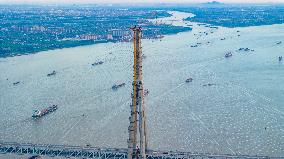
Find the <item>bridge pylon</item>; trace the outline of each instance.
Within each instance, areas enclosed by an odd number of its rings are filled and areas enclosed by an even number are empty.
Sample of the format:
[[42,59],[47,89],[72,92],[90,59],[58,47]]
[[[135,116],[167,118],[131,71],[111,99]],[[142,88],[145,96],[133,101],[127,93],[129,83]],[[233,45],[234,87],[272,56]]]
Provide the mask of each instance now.
[[[131,95],[132,99],[132,102],[130,106],[131,112],[131,114],[129,118],[130,122],[130,124],[128,130],[129,134],[128,145],[128,159],[146,159],[147,140],[146,135],[146,122],[144,102],[144,93],[142,79],[142,51],[141,42],[142,32],[141,27],[136,27],[136,26],[132,28],[131,28],[133,32],[134,58],[133,71],[133,91]],[[139,132],[139,139],[137,139],[137,136]]]

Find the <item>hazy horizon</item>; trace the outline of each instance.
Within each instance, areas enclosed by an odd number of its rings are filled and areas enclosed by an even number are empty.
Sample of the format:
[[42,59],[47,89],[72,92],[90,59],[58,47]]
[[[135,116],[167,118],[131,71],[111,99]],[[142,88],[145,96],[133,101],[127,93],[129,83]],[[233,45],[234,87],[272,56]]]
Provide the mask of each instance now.
[[[137,0],[134,2],[132,1],[134,0],[60,0],[60,2],[57,0],[8,0],[0,0],[0,4],[85,4],[110,3],[155,3],[199,3],[210,2],[213,0]],[[245,0],[247,1],[241,0],[218,0],[218,2],[227,3],[284,3],[284,0]]]

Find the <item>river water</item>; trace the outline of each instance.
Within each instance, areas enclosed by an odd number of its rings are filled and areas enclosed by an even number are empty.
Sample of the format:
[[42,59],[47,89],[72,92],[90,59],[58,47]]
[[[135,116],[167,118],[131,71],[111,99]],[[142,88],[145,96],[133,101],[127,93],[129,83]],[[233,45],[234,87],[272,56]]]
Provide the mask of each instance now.
[[[142,40],[143,53],[147,56],[143,62],[143,74],[144,88],[149,89],[149,95],[145,99],[149,148],[157,150],[174,150],[196,152],[284,156],[284,63],[278,61],[278,56],[283,55],[284,44],[276,45],[278,41],[284,41],[283,25],[275,25],[240,28],[222,28],[216,29],[198,25],[194,23],[182,21],[182,19],[193,15],[179,12],[172,12],[173,16],[162,20],[163,23],[169,23],[175,25],[193,25],[193,31],[166,36],[161,40]],[[59,144],[84,145],[89,144],[102,147],[127,147],[129,118],[132,84],[132,43],[110,43],[55,50],[24,56],[0,59],[0,141]],[[34,109],[41,109],[57,103],[59,110],[34,121],[31,117]],[[125,82],[126,86],[115,91],[111,89],[112,84]],[[94,67],[91,64],[101,59],[105,63]],[[223,58],[228,51],[232,51],[233,56],[229,58]],[[56,75],[51,77],[45,76],[54,70],[58,71]],[[240,48],[249,48],[255,51],[235,51]],[[184,83],[188,77],[193,77],[192,83]],[[198,47],[190,47],[198,43]],[[18,85],[12,84],[20,80]]]

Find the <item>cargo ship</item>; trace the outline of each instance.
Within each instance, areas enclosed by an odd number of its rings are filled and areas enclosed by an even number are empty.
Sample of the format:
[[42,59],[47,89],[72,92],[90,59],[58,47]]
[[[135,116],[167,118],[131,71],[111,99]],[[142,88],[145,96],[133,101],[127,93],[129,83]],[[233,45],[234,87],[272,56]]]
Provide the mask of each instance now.
[[120,83],[122,84],[116,84],[111,87],[113,88],[111,89],[116,90],[121,87],[125,86],[125,83]]
[[35,110],[34,114],[31,116],[34,118],[38,118],[50,113],[55,111],[55,109],[56,111],[58,107],[56,106],[58,105],[54,105],[52,106],[51,106],[42,110]]
[[96,62],[92,64],[92,66],[101,65],[105,62],[101,61],[98,61],[100,62]]
[[55,70],[51,73],[47,74],[48,77],[56,75],[56,71]]
[[188,83],[193,81],[193,78],[189,77],[191,78],[186,79],[186,81],[184,82]]
[[17,85],[21,82],[17,81],[19,82],[14,82],[13,85]]
[[229,52],[225,54],[225,58],[228,58],[232,56],[232,54],[233,53]]

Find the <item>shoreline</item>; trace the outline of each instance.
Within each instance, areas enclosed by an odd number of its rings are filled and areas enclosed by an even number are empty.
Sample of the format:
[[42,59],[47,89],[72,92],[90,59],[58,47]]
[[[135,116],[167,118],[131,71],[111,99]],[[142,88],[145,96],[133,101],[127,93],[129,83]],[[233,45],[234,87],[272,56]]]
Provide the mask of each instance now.
[[[91,46],[101,44],[114,43],[118,43],[131,42],[129,41],[122,41],[116,40],[118,41],[112,40],[102,40],[104,41],[95,42],[91,44],[82,44],[74,46],[68,46],[60,48],[56,48],[45,50],[38,51],[32,52],[14,53],[13,53],[10,55],[4,56],[0,56],[0,59],[3,59],[17,57],[31,55],[38,54],[44,52],[59,50],[73,48],[88,46]],[[192,28],[185,25],[172,25],[173,27],[178,26],[180,26],[187,30],[174,32],[170,32],[165,34],[162,34],[162,37],[147,38],[143,38],[142,36],[142,40],[153,40],[162,39],[166,36],[176,35],[180,33],[185,32],[192,31]],[[173,14],[176,12],[180,12],[178,11],[166,11],[172,16],[168,17],[159,18],[157,19],[158,21],[162,20],[164,21],[163,24],[171,25],[170,23],[172,19],[174,16]],[[183,22],[184,22],[184,19],[188,17],[190,17],[191,13],[181,12],[179,13],[185,14],[189,14],[188,16],[182,19],[178,19]],[[150,19],[146,19],[151,22],[156,22],[156,20]],[[191,28],[189,29],[187,28]]]
[[[144,40],[153,40],[162,39],[167,36],[176,35],[180,33],[188,32],[193,30],[193,26],[188,26],[187,23],[195,24],[196,25],[201,24],[208,25],[220,28],[233,29],[242,29],[249,28],[273,26],[284,25],[284,23],[280,24],[273,24],[269,25],[269,24],[258,25],[248,26],[232,27],[228,27],[220,26],[208,23],[198,22],[187,20],[190,18],[192,18],[196,16],[195,14],[187,12],[173,10],[171,11],[167,11],[167,12],[172,15],[170,17],[166,17],[154,19],[146,19],[149,21],[154,23],[161,22],[164,24],[175,26],[180,26],[184,28],[190,28],[190,30],[181,31],[173,32],[175,33],[170,33],[162,34],[162,37],[148,38],[141,38]],[[2,59],[17,57],[38,54],[44,52],[60,50],[65,49],[81,47],[96,45],[101,44],[114,43],[118,43],[131,42],[129,41],[122,41],[116,40],[118,41],[112,40],[105,40],[101,41],[94,42],[90,41],[84,41],[86,42],[90,42],[90,43],[74,45],[75,46],[67,46],[58,48],[46,49],[38,51],[31,52],[13,53],[10,55],[2,55],[1,54],[0,59]],[[187,15],[179,19],[175,19],[174,14],[182,14]]]
[[[11,55],[6,55],[0,56],[0,59],[3,59],[11,57],[24,56],[26,55],[37,54],[41,52],[51,51],[54,50],[58,50],[70,48],[74,48],[84,46],[88,46],[100,44],[114,43],[118,43],[129,42],[131,41],[114,41],[104,40],[106,41],[96,42],[91,42],[90,40],[90,44],[81,44],[72,46],[58,47],[53,48],[45,50],[43,50],[32,52],[15,53],[9,54]],[[174,33],[169,33],[160,35],[163,37],[147,38],[142,38],[143,40],[147,39],[152,40],[162,39],[165,36],[174,35],[178,34],[182,32],[187,32],[192,30],[192,28],[187,30],[186,29],[191,27],[184,27],[185,30],[183,31],[178,31]]]

